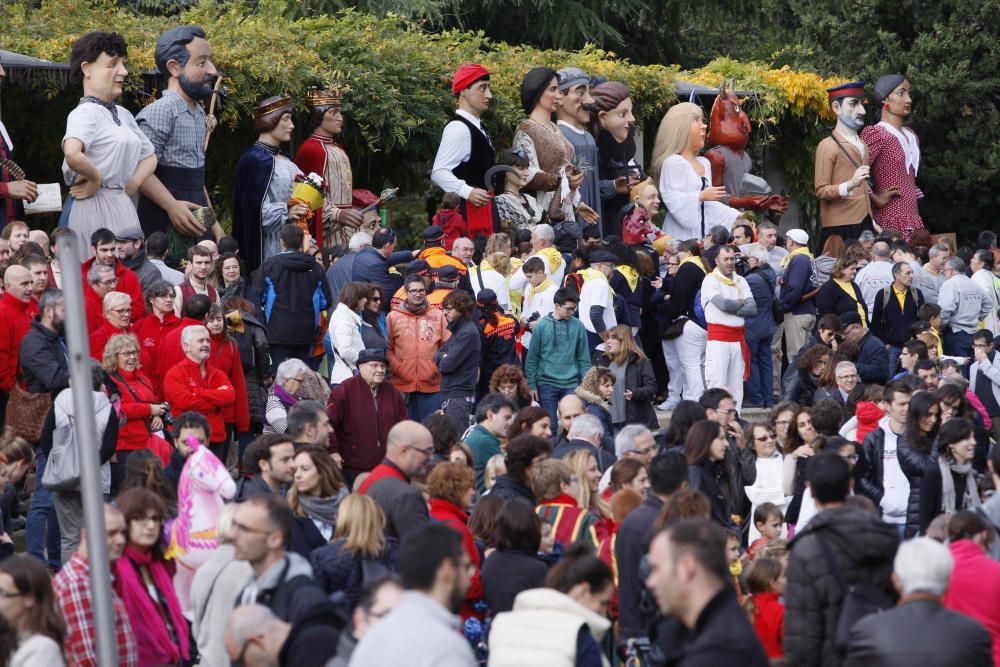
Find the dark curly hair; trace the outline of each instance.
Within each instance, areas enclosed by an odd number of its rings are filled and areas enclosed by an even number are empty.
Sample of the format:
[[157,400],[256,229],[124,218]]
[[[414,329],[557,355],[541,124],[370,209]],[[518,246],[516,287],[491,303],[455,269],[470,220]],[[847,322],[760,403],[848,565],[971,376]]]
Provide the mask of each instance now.
[[124,38],[116,32],[94,31],[85,34],[73,42],[70,55],[70,84],[82,87],[83,81],[83,74],[81,66],[84,62],[92,63],[103,53],[113,57],[117,56],[128,57],[128,46]]

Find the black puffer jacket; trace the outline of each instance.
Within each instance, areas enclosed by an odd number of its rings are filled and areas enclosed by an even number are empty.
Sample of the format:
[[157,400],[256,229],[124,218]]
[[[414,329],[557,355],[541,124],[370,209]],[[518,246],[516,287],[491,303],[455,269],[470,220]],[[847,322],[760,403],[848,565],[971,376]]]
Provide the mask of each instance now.
[[[651,362],[633,353],[628,360],[625,372],[625,390],[631,390],[633,399],[626,401],[625,418],[625,424],[642,424],[655,431],[659,429],[659,424],[653,403],[656,395],[656,380]],[[610,367],[611,360],[603,353],[596,361],[597,366]]]
[[265,381],[270,379],[270,366],[268,338],[264,326],[253,316],[241,312],[240,314],[244,327],[243,333],[232,331],[231,335],[237,345],[239,351],[245,379],[251,425],[256,426],[253,432],[259,432],[265,423],[265,409],[267,397]]
[[881,521],[877,515],[850,507],[837,507],[822,511],[811,520],[806,528],[792,540],[785,595],[785,654],[796,667],[838,667],[844,663],[844,656],[833,647],[835,633],[844,595],[825,559],[818,536],[822,535],[830,546],[842,574],[849,584],[866,583],[882,590],[894,600],[895,593],[891,580],[893,561],[899,540],[896,528]]
[[352,610],[357,605],[361,595],[364,582],[364,560],[373,562],[389,570],[395,570],[398,542],[395,538],[387,538],[383,552],[377,558],[363,557],[359,552],[345,551],[346,539],[341,538],[313,550],[309,556],[316,582],[329,595],[340,594]]
[[920,516],[920,495],[923,478],[928,467],[936,465],[937,457],[937,447],[933,446],[929,452],[925,453],[919,452],[912,448],[907,438],[900,438],[897,445],[897,455],[900,466],[909,483],[909,491],[905,529],[905,538],[910,538],[916,536],[919,530]]
[[711,518],[723,526],[737,530],[738,526],[733,520],[733,516],[746,517],[751,507],[743,487],[753,485],[756,479],[756,463],[753,451],[730,444],[723,461],[711,462],[689,467],[689,483],[691,487],[707,496],[711,504]]

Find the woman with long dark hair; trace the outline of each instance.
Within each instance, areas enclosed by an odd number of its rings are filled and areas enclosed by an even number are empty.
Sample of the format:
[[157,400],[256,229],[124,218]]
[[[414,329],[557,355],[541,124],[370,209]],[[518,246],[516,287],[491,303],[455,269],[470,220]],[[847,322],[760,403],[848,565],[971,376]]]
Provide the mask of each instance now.
[[529,434],[546,440],[552,437],[552,420],[547,410],[536,405],[519,410],[515,416],[508,433],[508,440],[523,434]]
[[295,518],[292,534],[293,549],[307,559],[312,550],[330,542],[337,526],[337,516],[340,505],[349,492],[341,474],[334,464],[325,447],[309,444],[297,450],[294,460],[294,478],[287,497]]
[[703,317],[699,318],[696,310],[701,308],[695,302],[703,281],[707,274],[707,268],[701,256],[701,249],[697,240],[691,239],[678,243],[677,256],[680,262],[671,284],[670,296],[666,306],[668,326],[663,335],[663,349],[669,373],[684,377],[682,395],[674,398],[697,401],[705,389],[703,372],[705,351],[707,343],[707,332]]
[[926,470],[934,464],[937,454],[935,444],[941,424],[941,408],[939,400],[933,393],[922,391],[913,395],[908,408],[905,436],[898,439],[897,446],[897,455],[899,464],[909,483],[909,493],[905,526],[905,538],[915,537],[919,530],[921,488]]
[[684,400],[679,402],[672,412],[669,424],[666,430],[665,441],[667,448],[683,449],[686,436],[692,425],[706,418],[705,408],[695,400]]
[[921,491],[919,515],[919,530],[923,534],[933,519],[941,513],[952,515],[963,510],[976,510],[981,504],[978,488],[978,477],[972,466],[976,445],[972,424],[968,419],[955,418],[944,423],[941,427],[937,441],[938,457],[925,471]]
[[596,361],[597,365],[609,368],[616,378],[610,402],[612,422],[617,430],[627,424],[639,423],[653,429],[659,428],[654,406],[654,401],[656,394],[656,383],[651,364],[636,342],[628,325],[618,325],[610,329],[604,342],[605,351]]
[[42,562],[28,555],[16,555],[0,562],[0,614],[18,635],[17,649],[10,658],[10,662],[6,663],[7,656],[3,656],[3,663],[18,667],[44,666],[49,667],[65,667],[62,647],[66,632],[66,625],[56,606],[50,575]]
[[807,460],[819,451],[821,439],[812,424],[811,407],[799,407],[795,414],[784,449],[786,454],[784,460],[784,492],[792,497],[785,514],[790,533],[798,519],[805,490]]
[[739,465],[730,465],[726,455],[729,444],[725,431],[719,423],[711,420],[703,420],[694,424],[689,431],[685,440],[685,454],[689,467],[689,480],[692,489],[699,491],[708,497],[712,507],[711,518],[725,528],[739,529],[734,517],[743,517],[746,512],[746,498],[742,476]]
[[964,379],[956,378],[944,383],[934,392],[941,405],[941,423],[943,424],[954,418],[963,418],[972,422],[977,445],[973,464],[980,473],[986,473],[986,461],[990,448],[990,436],[984,420],[984,415],[971,402],[968,397],[967,384]]
[[542,586],[549,569],[538,556],[542,540],[542,521],[535,511],[534,506],[519,497],[506,503],[497,518],[493,536],[496,548],[486,559],[482,566],[481,579],[484,597],[494,615],[511,610],[516,596],[522,591]]

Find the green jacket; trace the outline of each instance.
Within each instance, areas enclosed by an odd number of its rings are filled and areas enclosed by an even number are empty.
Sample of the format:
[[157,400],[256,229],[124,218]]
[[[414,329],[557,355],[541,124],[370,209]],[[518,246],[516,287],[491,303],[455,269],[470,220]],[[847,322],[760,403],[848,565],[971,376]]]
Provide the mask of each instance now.
[[481,424],[476,424],[464,441],[472,453],[476,479],[477,491],[481,494],[485,492],[484,472],[486,463],[495,455],[503,455],[500,440]]
[[573,389],[579,385],[591,366],[589,347],[586,330],[578,318],[572,317],[565,320],[557,320],[550,314],[537,321],[533,330],[525,366],[526,379],[530,389],[535,390],[540,383],[564,389]]

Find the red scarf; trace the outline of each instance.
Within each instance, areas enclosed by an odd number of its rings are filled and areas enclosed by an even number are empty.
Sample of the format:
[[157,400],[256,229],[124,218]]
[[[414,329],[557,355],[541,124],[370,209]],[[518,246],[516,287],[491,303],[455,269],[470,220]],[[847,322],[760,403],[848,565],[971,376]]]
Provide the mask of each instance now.
[[744,372],[743,377],[744,381],[748,380],[750,376],[750,352],[745,337],[745,327],[734,327],[713,323],[708,323],[708,341],[733,342],[737,342],[740,344],[744,365]]
[[389,461],[385,461],[373,469],[357,491],[364,496],[372,484],[383,478],[390,477],[394,477],[409,484],[411,480],[396,466]]
[[[126,607],[137,643],[140,664],[175,664],[180,658],[189,659],[188,624],[183,615],[179,601],[174,590],[172,578],[164,561],[154,559],[152,550],[143,553],[127,544],[124,555],[115,564],[117,587]],[[179,647],[171,641],[163,616],[163,608],[155,603],[148,592],[138,567],[145,567],[149,572],[155,586],[166,606],[166,610],[179,642]]]

